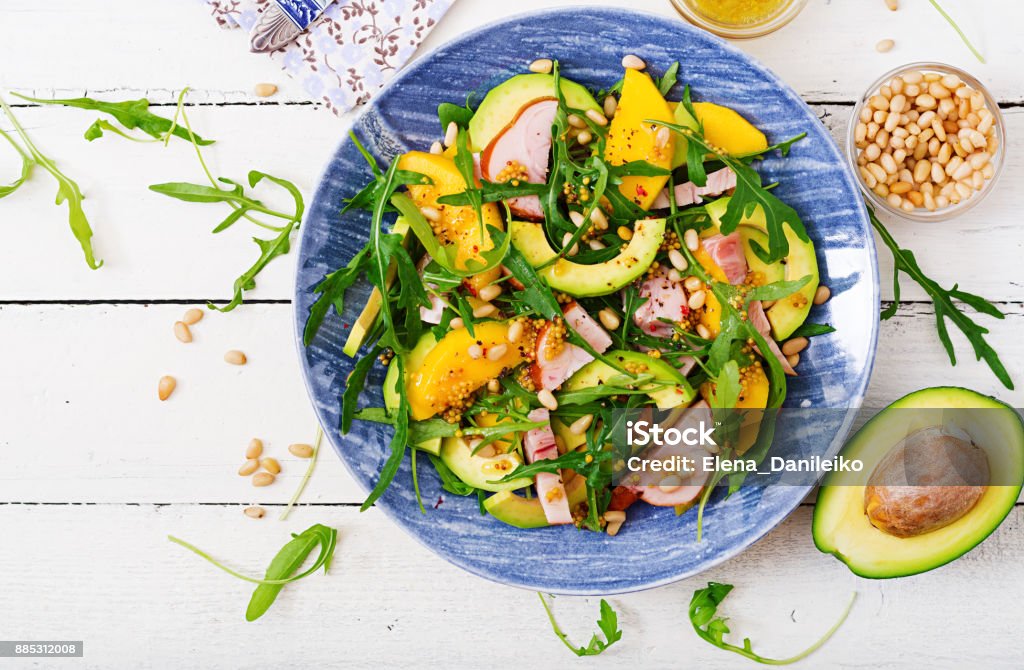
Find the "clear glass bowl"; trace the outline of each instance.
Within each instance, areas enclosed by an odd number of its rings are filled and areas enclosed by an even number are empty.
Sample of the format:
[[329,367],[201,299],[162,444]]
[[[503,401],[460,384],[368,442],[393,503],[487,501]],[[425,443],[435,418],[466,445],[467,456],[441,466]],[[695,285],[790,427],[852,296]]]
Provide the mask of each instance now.
[[[993,189],[1003,169],[1005,154],[1005,129],[1004,120],[996,101],[980,81],[968,73],[956,67],[936,62],[916,62],[901,66],[884,74],[872,83],[857,102],[850,118],[846,140],[846,153],[856,179],[868,201],[876,208],[906,219],[921,222],[932,222],[949,220],[977,206]],[[994,128],[999,141],[998,149],[990,160],[994,168],[993,178],[986,180],[983,188],[959,203],[933,211],[923,208],[908,211],[894,207],[868,187],[861,175],[857,160],[859,151],[855,145],[855,131],[862,110],[872,96],[878,93],[882,86],[895,77],[909,71],[934,72],[944,74],[954,74],[973,89],[983,94],[987,109],[995,116]]]
[[745,39],[754,38],[766,35],[780,29],[794,19],[803,9],[806,5],[808,0],[789,0],[781,5],[775,12],[756,22],[744,23],[727,23],[713,19],[700,10],[694,0],[671,0],[672,4],[682,16],[695,25],[708,31],[723,37],[733,39]]

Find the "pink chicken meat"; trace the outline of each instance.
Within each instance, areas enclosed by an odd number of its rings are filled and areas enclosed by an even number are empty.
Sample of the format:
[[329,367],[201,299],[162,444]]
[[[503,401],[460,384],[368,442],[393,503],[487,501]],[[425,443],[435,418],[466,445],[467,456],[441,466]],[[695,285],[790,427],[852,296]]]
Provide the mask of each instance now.
[[[521,109],[513,121],[500,133],[491,142],[482,152],[480,158],[481,174],[485,180],[501,182],[517,179],[530,183],[542,184],[546,182],[552,141],[551,130],[558,106],[556,99],[543,98],[532,102]],[[543,220],[544,215],[539,196],[532,195],[513,198],[505,201],[515,215],[532,220]]]

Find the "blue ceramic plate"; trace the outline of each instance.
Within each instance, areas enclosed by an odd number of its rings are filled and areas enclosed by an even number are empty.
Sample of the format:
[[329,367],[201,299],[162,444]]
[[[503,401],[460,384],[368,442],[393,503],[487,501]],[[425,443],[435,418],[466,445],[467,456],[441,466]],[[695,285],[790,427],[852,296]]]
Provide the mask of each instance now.
[[[834,298],[811,312],[811,320],[836,326],[836,333],[816,338],[800,363],[800,376],[791,382],[787,406],[859,407],[873,365],[879,304],[877,270],[869,225],[854,179],[827,131],[796,93],[766,68],[723,41],[681,22],[630,11],[579,7],[535,13],[505,20],[466,35],[417,60],[377,96],[355,123],[355,132],[383,165],[408,149],[426,150],[442,133],[434,110],[441,101],[463,103],[471,92],[485,92],[539,57],[558,58],[567,77],[597,89],[620,79],[623,54],[636,53],[659,72],[674,61],[681,61],[680,80],[691,84],[696,99],[728,105],[753,122],[775,142],[805,131],[808,135],[785,160],[773,156],[759,165],[768,182],[780,182],[776,193],[800,213],[817,247],[823,283],[831,287]],[[676,517],[672,510],[635,505],[622,532],[614,537],[562,527],[523,531],[479,514],[477,500],[445,494],[427,458],[420,458],[419,479],[427,514],[416,508],[408,457],[379,505],[395,522],[440,556],[473,573],[504,584],[565,594],[607,594],[653,587],[691,576],[740,553],[786,517],[801,501],[810,487],[748,487],[724,501],[715,498],[705,516],[703,541],[695,542],[695,513]],[[316,285],[326,273],[346,263],[367,241],[369,217],[357,212],[339,220],[342,199],[353,195],[369,178],[369,170],[352,142],[345,138],[327,166],[303,227],[295,301],[296,329],[299,341]],[[309,392],[328,438],[355,478],[369,491],[385,459],[390,428],[359,422],[348,436],[339,434],[339,399],[354,362],[341,352],[347,329],[364,303],[370,287],[364,283],[347,301],[343,319],[331,314],[312,346],[298,349]],[[823,454],[837,448],[848,427],[841,421],[831,430],[799,438],[802,452]],[[377,367],[364,390],[364,402],[381,407],[382,368]]]

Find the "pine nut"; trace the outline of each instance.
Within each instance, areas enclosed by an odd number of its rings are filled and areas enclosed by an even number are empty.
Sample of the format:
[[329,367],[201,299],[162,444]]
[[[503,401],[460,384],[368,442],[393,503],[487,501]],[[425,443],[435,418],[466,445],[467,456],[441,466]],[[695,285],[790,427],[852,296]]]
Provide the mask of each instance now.
[[587,109],[586,114],[587,118],[591,120],[595,124],[599,126],[604,126],[608,124],[608,120],[602,113],[592,109]]
[[558,403],[550,390],[546,389],[542,389],[537,394],[538,401],[546,408],[550,411],[555,411],[558,407]]
[[668,256],[669,260],[673,267],[681,272],[686,270],[688,266],[688,262],[684,255],[678,249],[669,249]]
[[820,285],[817,289],[814,295],[813,302],[814,305],[821,305],[828,301],[831,296],[831,291],[826,285]]
[[646,63],[636,55],[629,54],[623,57],[621,64],[625,69],[644,70],[646,67]]
[[543,74],[548,74],[552,71],[553,65],[553,61],[550,59],[543,58],[535,60],[529,65],[529,69],[531,72]]
[[913,177],[916,183],[922,183],[929,177],[931,170],[931,164],[926,158],[918,161],[914,168]]
[[895,45],[895,42],[891,39],[883,39],[876,44],[876,51],[883,53],[891,51]]
[[591,425],[594,418],[592,414],[585,414],[570,425],[569,429],[572,434],[579,436],[584,435]]
[[621,523],[626,520],[626,511],[609,510],[604,513],[604,517],[607,522],[611,523],[616,522]]
[[912,188],[912,184],[908,183],[904,181],[899,181],[890,187],[890,192],[899,195],[903,195],[909,192]]
[[456,146],[459,128],[455,121],[451,121],[447,126],[443,144],[447,147],[451,147]]
[[474,343],[468,347],[467,353],[471,359],[475,360],[479,360],[484,355],[482,346]]
[[202,309],[196,308],[188,309],[183,316],[182,320],[186,325],[190,326],[195,324],[202,320],[204,313]]
[[501,389],[501,385],[499,379],[492,379],[488,381],[487,386],[489,392],[495,394],[500,393]]
[[603,326],[608,330],[613,331],[617,330],[621,323],[619,316],[615,312],[608,308],[605,308],[599,311],[599,319]]
[[578,133],[576,138],[577,142],[581,145],[585,146],[589,144],[593,139],[592,133],[588,130],[583,130]]
[[683,283],[687,292],[692,293],[697,291],[703,288],[703,281],[698,277],[691,275],[686,278]]
[[617,100],[614,96],[608,95],[603,102],[603,107],[604,113],[606,117],[610,118],[614,115],[617,110],[617,106],[618,104]]
[[271,457],[265,457],[260,460],[259,463],[261,467],[272,475],[278,475],[281,471],[281,467],[278,461]]
[[174,323],[173,331],[176,338],[183,343],[191,343],[193,339],[189,327],[182,321],[178,321]]
[[621,240],[627,241],[631,240],[633,236],[633,231],[629,228],[625,226],[621,226],[617,229],[617,233]]
[[794,354],[798,354],[808,347],[809,342],[806,337],[796,337],[785,342],[781,347],[782,353],[787,356]]
[[660,127],[655,136],[655,146],[660,149],[665,147],[669,142],[671,138],[671,131],[666,127]]
[[886,200],[887,202],[892,208],[897,209],[901,208],[903,203],[903,199],[898,194],[892,193],[891,190],[889,195]]
[[898,171],[898,167],[892,155],[888,153],[881,154],[880,162],[882,167],[887,174],[892,175],[896,174]]
[[791,368],[796,368],[800,361],[800,354],[793,354],[786,357],[787,361]]
[[251,518],[258,519],[265,517],[265,510],[261,507],[255,506],[251,506],[244,509],[243,511],[246,516]]
[[[573,236],[571,233],[565,233],[562,240],[562,247],[568,246],[571,241]],[[567,253],[568,256],[575,256],[578,252],[578,244],[574,244],[569,249]]]
[[501,285],[497,284],[491,284],[479,290],[478,297],[487,303],[492,301],[501,295],[503,290]]
[[673,283],[677,283],[681,282],[683,278],[681,273],[677,269],[673,268],[668,272],[668,279]]
[[703,290],[699,290],[690,295],[688,302],[688,307],[693,310],[699,309],[704,306],[706,298],[706,292]]
[[259,461],[256,459],[248,459],[243,464],[238,471],[239,476],[249,476],[258,470],[259,466]]
[[258,459],[262,455],[264,447],[262,441],[258,438],[253,438],[250,442],[245,452],[246,459]]
[[570,219],[574,226],[578,228],[585,222],[585,217],[582,213],[578,211],[572,210],[569,214]]
[[885,0],[886,6],[892,11],[897,11],[898,7],[898,0]]
[[924,202],[924,197],[921,192],[915,191],[911,191],[906,194],[907,200],[915,206],[918,207],[922,206]]
[[278,91],[278,87],[274,84],[270,83],[260,83],[254,86],[254,92],[257,97],[269,97],[273,95]]
[[522,321],[516,320],[511,323],[508,329],[506,339],[511,343],[517,343],[522,336],[524,327]]
[[486,355],[488,360],[493,361],[497,361],[504,357],[508,351],[508,347],[506,344],[502,343],[489,348]]
[[224,354],[224,361],[233,365],[245,365],[247,361],[246,355],[242,352],[238,350],[230,350]]
[[260,472],[253,475],[252,480],[252,485],[255,487],[265,487],[274,483],[275,479],[275,475],[268,472]]
[[473,313],[474,318],[485,318],[496,314],[498,310],[496,306],[491,303],[484,303],[473,310],[472,315]]
[[569,114],[567,118],[569,125],[575,128],[582,129],[587,128],[587,125],[583,118],[575,114]]
[[599,206],[595,206],[589,213],[592,223],[600,230],[607,230],[609,226],[608,220],[603,210]]
[[460,329],[464,327],[463,319],[459,317],[454,317],[449,323],[450,328],[454,330],[455,329]]
[[168,399],[174,391],[176,387],[176,381],[174,377],[170,376],[162,376],[158,383],[158,396],[161,401],[164,401]]
[[596,251],[601,250],[606,248],[606,245],[600,241],[595,239],[588,240],[588,245],[590,249]]
[[606,525],[605,532],[608,536],[616,536],[621,529],[622,525],[622,522],[611,522]]
[[310,444],[297,443],[289,445],[288,450],[290,453],[299,458],[306,459],[311,458],[313,454],[313,448]]
[[687,248],[692,252],[697,251],[700,245],[699,237],[697,231],[691,228],[684,231],[684,241]]
[[419,207],[421,213],[428,221],[435,222],[440,222],[442,218],[441,212],[436,208],[428,206]]
[[711,338],[711,334],[708,328],[703,324],[697,324],[696,329],[698,336],[706,340]]
[[444,150],[443,144],[439,141],[434,141],[430,148],[430,153],[434,155],[439,155],[443,154]]
[[474,446],[474,451],[476,456],[483,458],[492,458],[497,455],[497,451],[494,444],[489,444],[477,450]]

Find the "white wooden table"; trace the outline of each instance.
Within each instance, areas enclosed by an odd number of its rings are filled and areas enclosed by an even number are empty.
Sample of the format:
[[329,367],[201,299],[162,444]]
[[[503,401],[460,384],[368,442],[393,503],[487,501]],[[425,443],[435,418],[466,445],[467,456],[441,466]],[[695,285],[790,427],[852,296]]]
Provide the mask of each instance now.
[[[460,572],[403,534],[378,511],[358,512],[361,492],[328,448],[300,507],[285,524],[275,519],[305,467],[286,453],[288,443],[312,440],[315,423],[297,367],[290,303],[295,254],[271,263],[245,306],[228,315],[207,314],[189,347],[175,341],[170,326],[190,306],[228,298],[232,280],[255,252],[243,226],[216,237],[208,234],[221,209],[169,200],[145,190],[151,182],[202,180],[189,146],[177,141],[166,149],[108,138],[89,144],[80,136],[96,115],[74,110],[20,106],[16,111],[37,141],[85,191],[103,270],[88,271],[67,228],[66,209],[53,206],[54,183],[41,172],[20,192],[0,202],[0,607],[0,639],[85,639],[85,658],[60,667],[509,667],[723,666],[747,662],[697,640],[685,616],[690,594],[710,579],[738,585],[727,606],[735,628],[766,655],[786,656],[818,636],[839,613],[851,589],[860,596],[847,624],[805,667],[951,667],[963,657],[973,666],[1020,665],[1019,629],[1024,598],[1022,507],[980,548],[953,564],[920,577],[884,582],[861,580],[812,546],[810,501],[750,551],[709,573],[669,587],[610,599],[621,613],[625,639],[605,656],[578,662],[553,638],[535,594],[494,584]],[[266,58],[247,55],[243,34],[222,32],[194,2],[106,0],[6,0],[0,4],[0,88],[42,96],[146,97],[169,107],[182,85],[193,87],[189,111],[195,126],[220,141],[206,153],[215,173],[240,178],[254,166],[295,181],[307,194],[348,123],[318,108]],[[1002,304],[1008,318],[993,325],[992,339],[1017,382],[1024,382],[1024,280],[1019,188],[1024,178],[1024,48],[1017,31],[1024,22],[1024,6],[1013,0],[945,1],[990,59],[978,65],[924,0],[904,0],[905,9],[892,15],[880,0],[812,0],[804,15],[777,35],[740,45],[776,70],[807,99],[839,138],[854,100],[876,75],[904,61],[940,58],[965,67],[986,81],[1004,107],[1010,136],[1008,165],[997,193],[960,221],[930,226],[893,223],[892,230],[945,285],[957,282]],[[964,385],[1020,405],[1024,391],[1006,392],[954,334],[963,360],[951,369],[935,336],[932,309],[916,286],[905,288],[910,304],[883,327],[867,405],[880,406],[920,386]],[[342,532],[334,572],[287,588],[267,616],[252,625],[242,619],[250,589],[165,541],[168,532],[182,536],[251,573],[259,573],[288,534],[318,521]],[[459,0],[426,45],[431,47],[506,13],[568,2]],[[275,486],[259,490],[234,474],[246,443],[256,435],[284,462],[285,472]],[[585,642],[593,628],[597,599],[559,598],[556,613],[574,640]],[[180,380],[172,402],[158,403],[155,381],[165,373]],[[14,152],[0,148],[0,182],[17,174]],[[230,347],[245,350],[251,363],[238,369],[220,360]],[[253,97],[253,85],[267,81],[282,87],[269,101]],[[241,515],[247,503],[262,503],[272,514],[257,522]],[[632,1],[639,8],[670,15],[668,0]],[[883,298],[891,298],[891,260],[882,252]],[[874,44],[885,37],[897,40],[891,54],[876,54]]]

